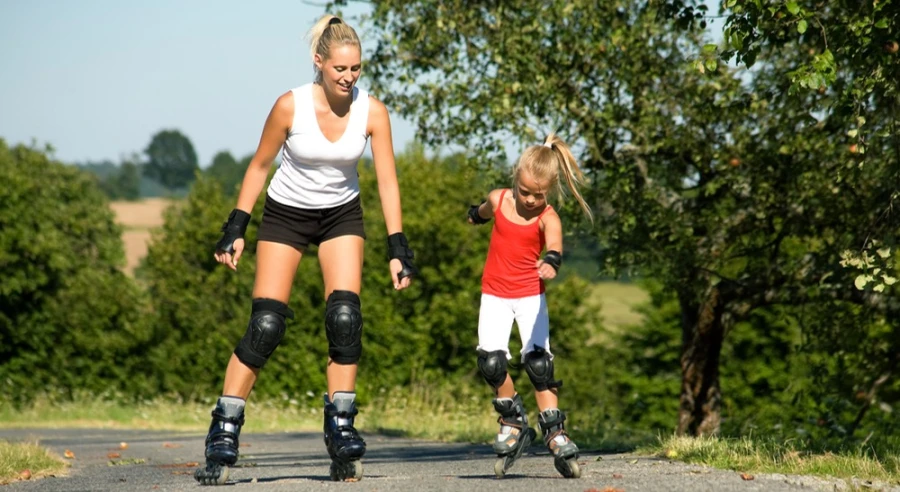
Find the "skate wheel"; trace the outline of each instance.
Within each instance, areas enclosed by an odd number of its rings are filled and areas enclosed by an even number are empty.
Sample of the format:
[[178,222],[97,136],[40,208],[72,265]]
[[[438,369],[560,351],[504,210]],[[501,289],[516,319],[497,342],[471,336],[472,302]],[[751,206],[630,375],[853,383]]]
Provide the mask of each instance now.
[[228,466],[220,465],[210,465],[196,470],[194,475],[196,480],[202,485],[210,486],[217,485],[225,485],[229,476],[229,470]]
[[555,460],[555,468],[566,478],[580,478],[581,474],[581,470],[576,457],[571,457],[573,458]]
[[495,475],[499,478],[503,478],[505,475],[507,467],[506,466],[506,458],[501,458],[495,461],[494,469]]
[[361,460],[355,460],[347,462],[343,462],[333,461],[330,467],[330,477],[332,481],[340,481],[355,482],[361,480],[363,476],[363,466]]

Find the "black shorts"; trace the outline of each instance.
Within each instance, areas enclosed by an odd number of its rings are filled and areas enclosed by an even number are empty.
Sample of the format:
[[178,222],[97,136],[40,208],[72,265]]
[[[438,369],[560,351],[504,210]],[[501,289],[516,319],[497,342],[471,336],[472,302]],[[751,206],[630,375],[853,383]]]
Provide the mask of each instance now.
[[365,238],[362,207],[359,195],[346,204],[334,207],[321,209],[303,209],[284,205],[273,200],[267,195],[265,202],[261,224],[258,231],[258,240],[286,244],[303,251],[311,243],[317,245],[327,240],[346,235],[353,235]]

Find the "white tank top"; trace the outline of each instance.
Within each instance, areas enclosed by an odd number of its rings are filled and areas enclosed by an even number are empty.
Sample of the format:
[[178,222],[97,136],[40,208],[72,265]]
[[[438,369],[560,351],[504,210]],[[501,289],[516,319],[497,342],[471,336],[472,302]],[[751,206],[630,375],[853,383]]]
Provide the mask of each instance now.
[[368,141],[367,124],[369,109],[369,100],[367,92],[357,87],[353,88],[349,119],[345,132],[336,142],[329,141],[322,132],[317,121],[313,100],[312,83],[291,90],[294,98],[294,112],[292,124],[282,150],[282,160],[269,185],[267,192],[269,197],[281,204],[304,209],[318,209],[334,207],[350,202],[359,194],[359,185],[357,165]]

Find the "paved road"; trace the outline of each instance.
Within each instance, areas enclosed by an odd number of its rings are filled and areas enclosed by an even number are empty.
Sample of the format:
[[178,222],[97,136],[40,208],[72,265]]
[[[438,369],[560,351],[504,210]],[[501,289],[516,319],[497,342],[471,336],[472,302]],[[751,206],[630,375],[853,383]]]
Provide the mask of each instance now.
[[[503,480],[497,480],[493,474],[494,457],[488,445],[447,444],[383,436],[367,435],[368,451],[364,459],[365,478],[357,483],[330,482],[329,462],[320,433],[277,433],[242,435],[242,456],[225,490],[321,491],[330,490],[398,492],[413,491],[550,491],[554,492],[651,491],[673,491],[723,490],[772,492],[808,490],[835,490],[835,484],[816,479],[768,475],[746,480],[737,472],[712,469],[654,458],[615,454],[583,453],[580,459],[582,478],[565,480],[559,476],[546,449],[534,445]],[[149,431],[62,429],[0,429],[0,439],[37,441],[62,456],[68,450],[75,454],[66,476],[16,482],[3,488],[3,492],[24,491],[151,491],[216,490],[196,484],[192,474],[202,455],[204,435]],[[127,449],[119,449],[122,442],[127,443]]]

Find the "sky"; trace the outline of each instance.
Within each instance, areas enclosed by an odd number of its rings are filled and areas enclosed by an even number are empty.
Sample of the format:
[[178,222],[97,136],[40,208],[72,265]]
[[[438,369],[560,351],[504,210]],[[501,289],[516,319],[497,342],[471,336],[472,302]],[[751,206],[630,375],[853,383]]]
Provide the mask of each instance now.
[[[10,144],[25,143],[50,144],[55,148],[54,157],[68,164],[109,160],[116,163],[136,152],[141,154],[157,131],[177,128],[192,141],[201,167],[206,167],[218,151],[228,150],[238,159],[255,151],[267,114],[278,97],[289,89],[312,81],[313,71],[304,34],[324,12],[324,1],[305,0],[154,0],[145,2],[113,0],[0,0],[0,137]],[[414,135],[414,126],[392,114],[395,151],[402,150]],[[369,7],[361,2],[352,2],[343,12],[348,21]],[[365,72],[357,85],[366,87]],[[367,43],[363,30],[359,31],[365,49]]]

